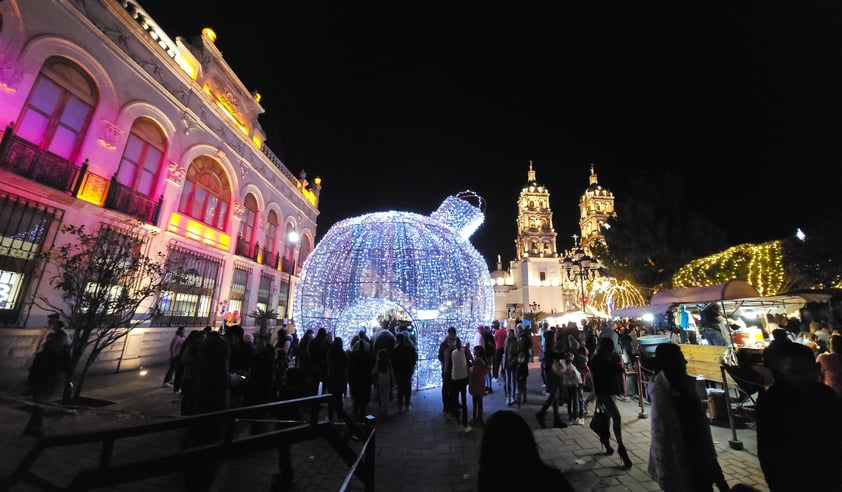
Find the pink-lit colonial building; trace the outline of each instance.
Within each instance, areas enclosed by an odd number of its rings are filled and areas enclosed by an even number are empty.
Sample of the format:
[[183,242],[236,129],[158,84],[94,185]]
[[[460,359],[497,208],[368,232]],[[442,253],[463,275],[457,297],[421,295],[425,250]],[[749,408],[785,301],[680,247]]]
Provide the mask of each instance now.
[[296,177],[268,147],[257,116],[263,113],[258,92],[248,90],[230,68],[214,44],[215,34],[209,28],[191,40],[165,34],[136,1],[130,0],[0,0],[0,293],[0,386],[9,386],[22,380],[48,314],[32,302],[35,295],[54,295],[48,281],[51,267],[38,260],[38,254],[66,241],[59,230],[62,225],[85,225],[89,231],[104,226],[132,226],[151,236],[150,250],[178,256],[196,272],[189,285],[174,285],[165,297],[148,301],[141,309],[158,308],[153,317],[101,356],[93,371],[127,370],[165,360],[167,344],[176,326],[198,327],[222,325],[224,318],[238,311],[247,330],[255,322],[246,315],[259,307],[286,315],[298,268],[314,246],[320,186],[318,177],[309,183],[303,171]]

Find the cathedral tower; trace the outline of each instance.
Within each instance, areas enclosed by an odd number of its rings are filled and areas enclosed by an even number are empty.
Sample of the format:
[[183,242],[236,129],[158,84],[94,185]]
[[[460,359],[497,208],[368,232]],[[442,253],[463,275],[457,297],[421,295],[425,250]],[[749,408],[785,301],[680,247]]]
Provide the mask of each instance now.
[[599,185],[593,164],[590,165],[589,185],[581,197],[579,203],[579,209],[580,243],[581,247],[588,255],[592,255],[592,249],[595,244],[604,242],[602,231],[603,226],[608,219],[615,216],[613,193]]
[[517,238],[515,242],[516,259],[521,260],[528,257],[539,258],[557,258],[556,235],[552,221],[552,211],[549,204],[549,190],[536,181],[536,173],[530,159],[526,185],[522,190],[518,199]]
[[542,312],[548,315],[563,312],[564,302],[564,293],[561,286],[562,274],[556,242],[557,234],[553,226],[553,215],[549,203],[549,190],[543,185],[537,182],[533,162],[529,160],[529,167],[526,184],[523,188],[517,201],[517,236],[515,240],[515,259],[509,262],[509,269],[504,271],[502,261],[498,255],[497,270],[490,274],[494,283],[495,305],[495,319],[512,322],[530,312]]

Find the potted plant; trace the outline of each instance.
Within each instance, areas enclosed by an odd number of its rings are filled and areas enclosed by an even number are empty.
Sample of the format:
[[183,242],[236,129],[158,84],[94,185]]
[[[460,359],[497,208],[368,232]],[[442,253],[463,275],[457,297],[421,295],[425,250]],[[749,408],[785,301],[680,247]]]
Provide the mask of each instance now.
[[268,324],[269,320],[278,320],[278,313],[271,309],[266,309],[259,307],[247,315],[255,320],[259,327],[259,334],[268,334]]

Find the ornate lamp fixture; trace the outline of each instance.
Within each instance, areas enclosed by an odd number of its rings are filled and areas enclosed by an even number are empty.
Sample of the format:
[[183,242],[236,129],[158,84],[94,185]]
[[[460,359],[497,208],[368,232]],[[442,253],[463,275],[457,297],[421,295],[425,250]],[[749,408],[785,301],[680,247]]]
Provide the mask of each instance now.
[[[585,280],[594,280],[600,267],[599,262],[587,255],[577,243],[574,243],[575,249],[567,252],[562,262],[562,267],[566,272],[568,280],[573,281],[578,277],[580,285],[580,298],[581,308],[584,313],[587,302],[584,285]],[[574,241],[576,240],[576,236],[574,236]]]

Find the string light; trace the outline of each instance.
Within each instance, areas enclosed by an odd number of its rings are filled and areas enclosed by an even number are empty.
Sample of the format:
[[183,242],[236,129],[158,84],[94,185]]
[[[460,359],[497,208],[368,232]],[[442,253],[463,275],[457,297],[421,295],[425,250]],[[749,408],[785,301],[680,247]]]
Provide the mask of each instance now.
[[783,265],[782,244],[780,240],[775,240],[764,243],[737,245],[719,253],[692,261],[678,270],[671,281],[675,288],[714,285],[723,283],[734,278],[742,279],[753,286],[762,296],[772,296],[781,294],[786,290],[787,286]]
[[416,370],[419,388],[438,386],[441,382],[438,346],[451,325],[463,341],[472,341],[477,325],[490,325],[494,315],[494,298],[493,287],[487,264],[468,239],[484,221],[484,200],[470,190],[447,198],[430,216],[398,211],[377,212],[346,219],[335,224],[305,260],[294,294],[293,313],[296,325],[304,330],[323,328],[341,338],[346,348],[362,326],[370,333],[379,327],[379,321],[386,312],[415,326],[417,336],[418,366]]

